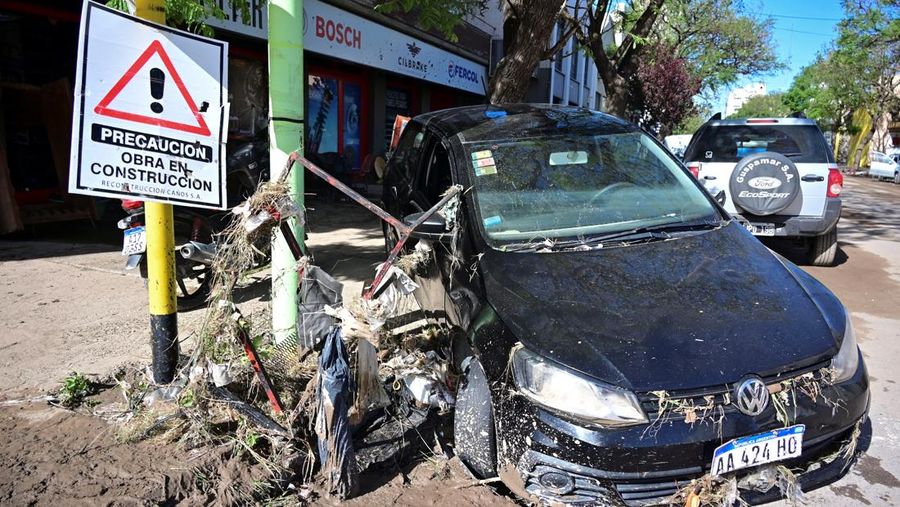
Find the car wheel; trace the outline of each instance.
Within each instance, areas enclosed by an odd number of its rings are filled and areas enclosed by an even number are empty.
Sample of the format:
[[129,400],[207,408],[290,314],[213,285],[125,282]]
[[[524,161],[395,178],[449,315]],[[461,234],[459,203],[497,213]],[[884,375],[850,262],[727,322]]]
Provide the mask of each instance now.
[[491,396],[485,372],[477,359],[470,357],[463,362],[463,373],[458,391],[454,416],[454,437],[457,454],[465,465],[479,478],[496,477],[496,437]]
[[898,172],[894,174],[893,182],[896,184],[900,184],[900,172]]
[[832,266],[836,255],[837,247],[837,227],[835,226],[829,231],[821,235],[813,237],[810,243],[809,252],[810,263],[815,266]]
[[399,240],[399,237],[395,229],[390,225],[384,222],[383,227],[383,233],[385,241],[385,254],[389,255]]

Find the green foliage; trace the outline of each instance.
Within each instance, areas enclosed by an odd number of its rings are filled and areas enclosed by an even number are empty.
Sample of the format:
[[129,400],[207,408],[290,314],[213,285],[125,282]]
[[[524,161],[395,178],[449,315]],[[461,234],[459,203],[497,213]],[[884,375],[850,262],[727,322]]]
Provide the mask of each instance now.
[[693,135],[708,119],[710,115],[708,109],[703,109],[703,110],[684,119],[682,121],[672,132],[672,134],[688,134]]
[[740,109],[728,118],[778,118],[785,117],[792,112],[783,102],[783,93],[769,93],[769,94],[752,97],[745,102]]
[[57,396],[61,406],[71,409],[75,408],[83,403],[86,397],[94,393],[95,387],[85,376],[76,372],[73,372],[63,380],[62,386]]
[[441,32],[448,41],[457,42],[458,38],[454,30],[463,20],[466,16],[483,13],[488,4],[488,0],[388,0],[378,3],[375,7],[376,11],[386,14],[402,11],[406,13],[415,12],[420,27],[426,31],[435,29]]
[[664,7],[664,13],[655,27],[653,36],[674,48],[678,56],[688,61],[695,76],[701,80],[703,91],[713,93],[736,82],[741,78],[775,71],[783,67],[775,52],[776,45],[773,39],[773,20],[757,18],[743,11],[741,2],[733,0],[669,0]]
[[836,130],[851,131],[853,123],[849,119],[855,111],[862,110],[874,116],[892,112],[897,113],[900,108],[900,100],[895,93],[897,64],[900,59],[900,5],[889,0],[848,0],[844,2],[845,17],[838,25],[838,38],[832,47],[799,73],[784,97],[785,104],[794,110],[802,111],[809,117]]
[[[217,0],[165,0],[166,25],[210,37],[215,35],[214,29],[205,23],[210,18],[225,19],[225,14]],[[230,0],[230,4],[238,8],[241,14],[241,18],[244,23],[248,23],[251,17],[249,0]],[[128,0],[108,0],[106,6],[125,12],[129,12]]]

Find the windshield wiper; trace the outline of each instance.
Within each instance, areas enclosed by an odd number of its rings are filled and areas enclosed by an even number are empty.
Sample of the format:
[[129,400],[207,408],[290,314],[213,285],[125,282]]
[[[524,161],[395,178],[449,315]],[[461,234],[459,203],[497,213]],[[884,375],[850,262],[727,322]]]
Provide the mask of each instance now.
[[673,238],[672,233],[714,229],[720,227],[724,222],[717,222],[696,222],[663,224],[651,226],[645,226],[607,234],[575,239],[556,241],[553,246],[554,249],[564,249],[582,246],[592,246],[601,245],[621,239],[621,243],[630,243],[640,241],[664,240]]
[[543,249],[549,249],[547,242],[525,242],[523,243],[513,243],[501,245],[499,249],[504,252],[536,252]]

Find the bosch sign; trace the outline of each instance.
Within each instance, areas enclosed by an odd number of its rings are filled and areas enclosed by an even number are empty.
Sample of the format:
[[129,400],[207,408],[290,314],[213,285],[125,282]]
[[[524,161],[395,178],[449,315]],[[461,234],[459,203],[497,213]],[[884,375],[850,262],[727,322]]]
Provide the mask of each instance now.
[[463,80],[475,83],[478,83],[478,73],[470,69],[461,66],[451,62],[448,66],[448,73],[451,79]]
[[361,41],[362,35],[361,31],[349,25],[329,19],[317,15],[314,17],[315,23],[315,37],[323,39],[352,48],[359,49],[362,47]]
[[427,81],[476,94],[483,94],[486,69],[484,65],[430,44],[426,42],[342,9],[324,0],[303,0],[304,49],[309,52],[323,55],[327,58],[341,60]]

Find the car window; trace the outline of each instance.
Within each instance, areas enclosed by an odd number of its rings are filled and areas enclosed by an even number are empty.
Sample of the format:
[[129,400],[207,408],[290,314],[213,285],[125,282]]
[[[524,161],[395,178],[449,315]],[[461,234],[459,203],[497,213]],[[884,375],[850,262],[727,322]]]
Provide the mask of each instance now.
[[424,148],[424,136],[421,125],[410,121],[404,129],[397,147],[391,157],[389,169],[395,174],[390,175],[399,184],[409,185],[412,181],[422,152]]
[[823,136],[815,125],[717,125],[705,129],[698,140],[691,145],[684,160],[706,162],[737,162],[744,157],[755,153],[767,151],[780,153],[799,163],[829,163],[828,149]]
[[452,184],[452,180],[450,164],[448,153],[445,147],[441,143],[433,142],[428,150],[428,155],[424,169],[420,174],[416,182],[416,188],[426,200],[430,206],[438,202],[443,194]]
[[477,213],[487,241],[496,247],[507,242],[553,238],[571,238],[591,234],[623,231],[638,227],[718,220],[718,213],[701,188],[668,153],[648,136],[640,131],[605,135],[577,134],[546,137],[465,143],[469,175],[473,184]]

